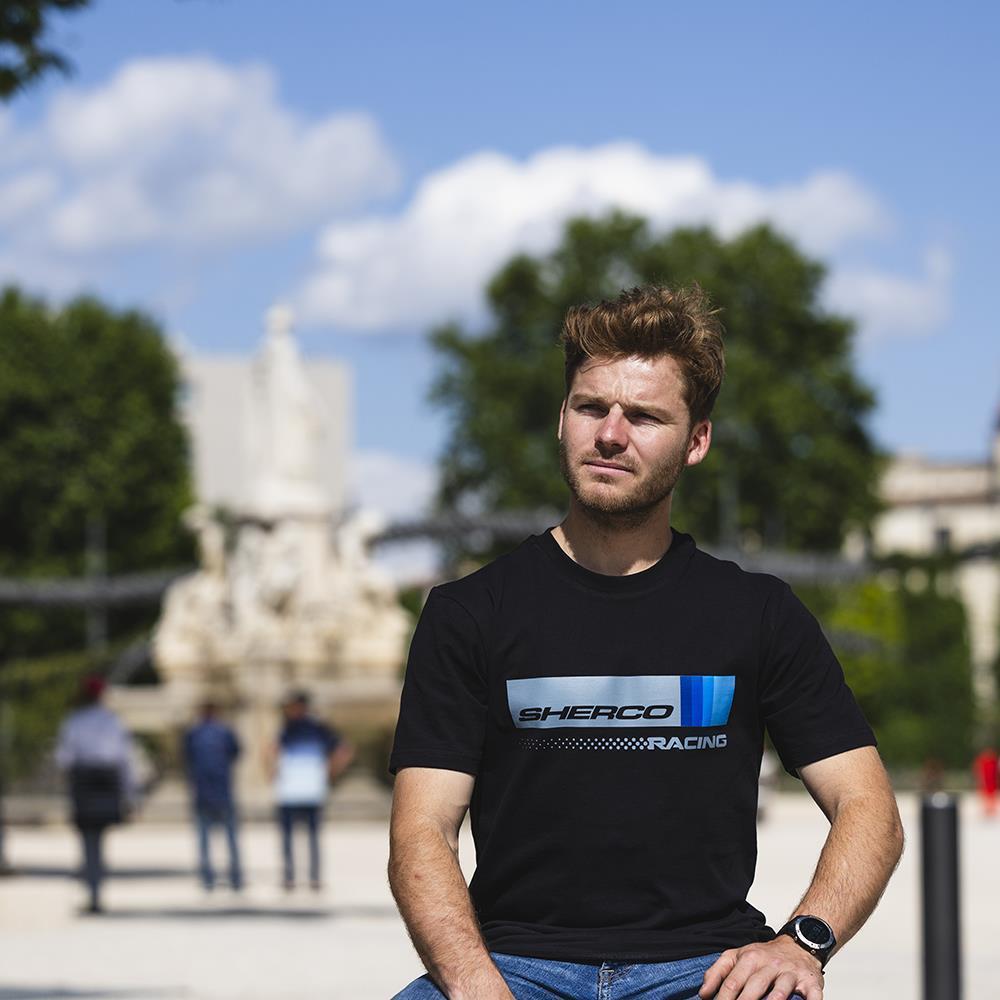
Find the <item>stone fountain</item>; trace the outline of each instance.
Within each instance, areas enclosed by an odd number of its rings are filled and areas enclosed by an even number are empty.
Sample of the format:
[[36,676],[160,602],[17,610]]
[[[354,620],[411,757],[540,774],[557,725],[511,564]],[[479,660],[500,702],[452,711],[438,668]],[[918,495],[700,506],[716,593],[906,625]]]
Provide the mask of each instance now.
[[245,750],[240,772],[243,798],[267,797],[265,758],[279,725],[278,706],[291,689],[305,688],[312,694],[316,712],[343,730],[389,730],[394,720],[412,618],[399,605],[393,583],[369,558],[370,540],[383,528],[379,516],[362,510],[346,517],[334,509],[320,476],[326,411],[309,380],[292,334],[290,311],[279,307],[268,313],[265,342],[252,367],[244,441],[235,443],[249,455],[248,494],[240,509],[219,513],[200,503],[187,512],[185,522],[198,538],[200,567],[170,586],[153,639],[153,655],[162,683],[158,689],[119,689],[113,702],[135,729],[180,732],[207,697],[217,701],[237,727]]

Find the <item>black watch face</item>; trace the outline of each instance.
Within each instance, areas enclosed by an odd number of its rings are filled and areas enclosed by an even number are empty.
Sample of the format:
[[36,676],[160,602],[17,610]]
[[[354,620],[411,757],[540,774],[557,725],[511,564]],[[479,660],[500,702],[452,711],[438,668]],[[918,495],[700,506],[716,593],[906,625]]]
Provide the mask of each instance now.
[[798,930],[802,937],[811,945],[817,948],[824,948],[829,944],[831,935],[827,926],[821,921],[812,917],[805,917],[798,922]]

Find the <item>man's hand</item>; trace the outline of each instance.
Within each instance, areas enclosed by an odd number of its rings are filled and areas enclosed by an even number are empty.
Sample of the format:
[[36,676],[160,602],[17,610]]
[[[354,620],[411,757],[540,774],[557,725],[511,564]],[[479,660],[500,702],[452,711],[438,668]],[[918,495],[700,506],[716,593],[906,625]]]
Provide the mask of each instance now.
[[699,997],[705,1000],[784,1000],[798,993],[807,1000],[823,1000],[823,977],[819,960],[807,952],[786,935],[781,935],[769,942],[753,944],[725,951],[705,973],[703,985],[699,991]]

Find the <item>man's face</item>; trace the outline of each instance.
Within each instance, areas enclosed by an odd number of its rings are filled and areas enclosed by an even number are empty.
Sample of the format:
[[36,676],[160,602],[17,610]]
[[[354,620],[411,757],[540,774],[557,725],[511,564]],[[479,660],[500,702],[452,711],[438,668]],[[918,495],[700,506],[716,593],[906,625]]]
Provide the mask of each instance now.
[[692,426],[684,395],[683,375],[676,361],[667,355],[651,359],[635,357],[614,360],[600,359],[585,362],[577,371],[560,415],[559,432],[561,468],[565,479],[578,504],[601,520],[617,523],[640,523],[670,495],[685,466],[700,463],[709,449],[712,425],[706,420]]
[[303,718],[306,714],[307,704],[296,700],[285,703],[284,710],[286,718],[291,721]]

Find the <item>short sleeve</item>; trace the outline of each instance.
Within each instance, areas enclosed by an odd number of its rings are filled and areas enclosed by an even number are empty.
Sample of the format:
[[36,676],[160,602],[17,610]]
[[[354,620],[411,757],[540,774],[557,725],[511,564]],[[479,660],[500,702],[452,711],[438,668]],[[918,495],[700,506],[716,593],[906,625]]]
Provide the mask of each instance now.
[[412,638],[401,699],[400,712],[389,767],[391,773],[408,766],[441,768],[477,774],[485,737],[487,714],[487,688],[485,655],[478,625],[463,605],[435,589],[429,595]]
[[876,739],[845,680],[842,668],[814,617],[786,584],[769,599],[763,620],[760,702],[764,723],[786,770],[795,777],[797,768],[852,749],[876,745]]

